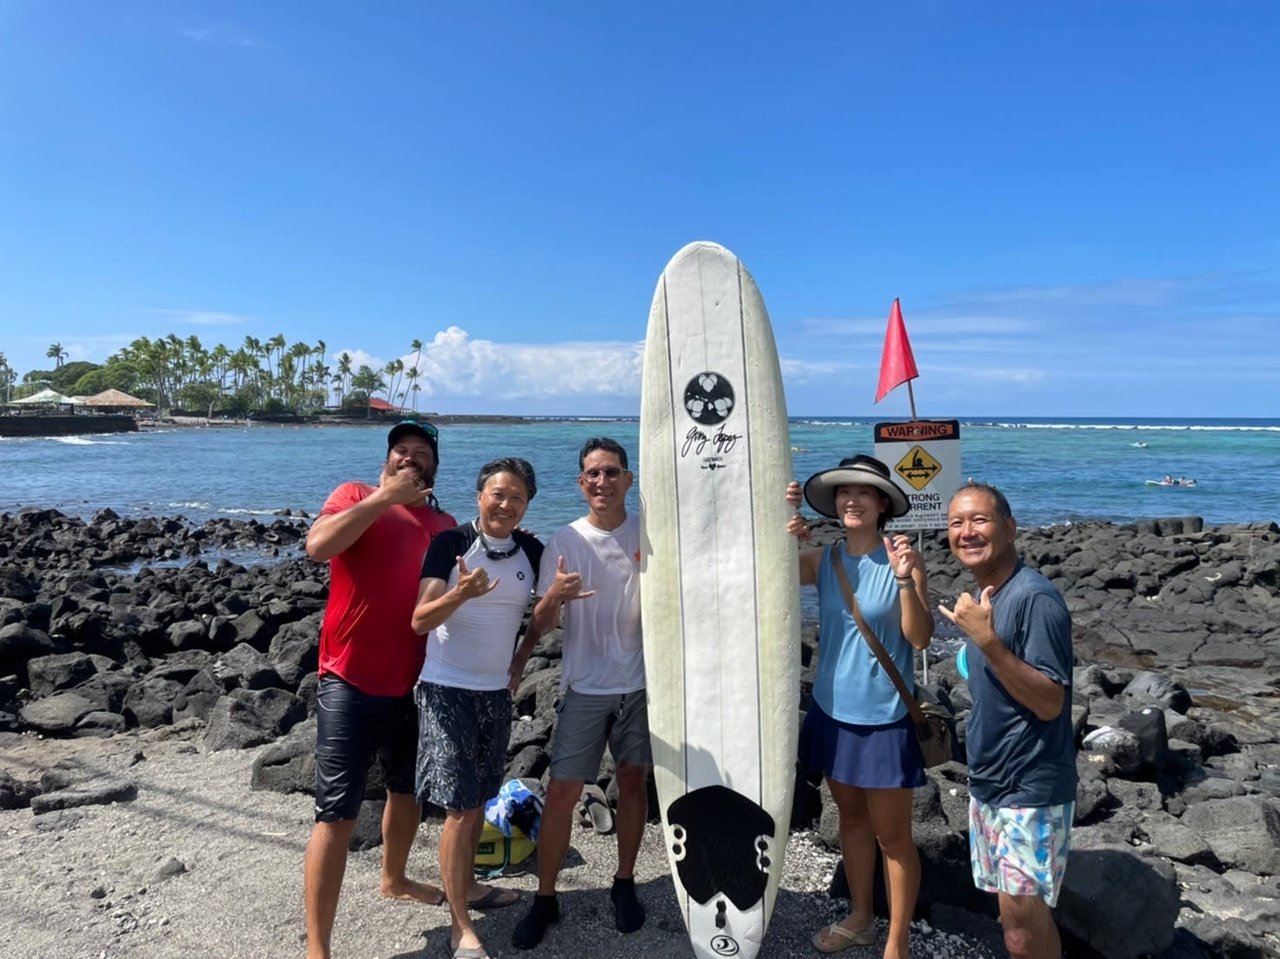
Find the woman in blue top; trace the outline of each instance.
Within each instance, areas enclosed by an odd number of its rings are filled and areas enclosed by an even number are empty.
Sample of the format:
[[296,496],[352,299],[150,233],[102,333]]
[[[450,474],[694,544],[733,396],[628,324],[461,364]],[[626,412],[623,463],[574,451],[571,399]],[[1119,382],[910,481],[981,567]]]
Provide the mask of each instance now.
[[[912,835],[912,789],[925,783],[922,761],[906,705],[861,634],[849,610],[834,569],[833,557],[843,564],[865,621],[876,633],[909,688],[914,689],[914,650],[927,648],[933,632],[923,561],[906,535],[884,536],[886,521],[906,514],[910,503],[891,479],[887,466],[871,456],[857,455],[807,479],[803,496],[817,512],[841,521],[845,539],[829,547],[805,550],[799,556],[801,585],[817,585],[819,597],[819,659],[811,707],[800,733],[800,760],[823,773],[838,810],[841,847],[853,908],[848,917],[819,931],[812,942],[824,954],[875,942],[872,890],[877,841],[883,854],[890,915],[884,959],[908,959],[908,931],[920,881],[919,857]],[[808,529],[797,513],[790,530],[805,539]],[[789,485],[788,501],[799,506],[800,484]]]

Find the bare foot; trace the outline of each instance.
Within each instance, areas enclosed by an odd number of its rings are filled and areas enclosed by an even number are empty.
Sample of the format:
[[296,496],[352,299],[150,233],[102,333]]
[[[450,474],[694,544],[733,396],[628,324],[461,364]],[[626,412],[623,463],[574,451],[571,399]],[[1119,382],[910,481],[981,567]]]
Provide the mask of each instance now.
[[479,884],[474,882],[469,891],[467,904],[469,908],[483,910],[508,907],[521,901],[522,897],[517,891]]
[[477,935],[473,932],[465,932],[455,942],[451,935],[450,944],[450,949],[455,957],[465,956],[469,958],[474,957],[488,959],[487,952]]
[[443,905],[445,901],[445,894],[438,886],[406,879],[398,883],[383,882],[380,892],[383,897],[403,901],[414,901],[433,906]]

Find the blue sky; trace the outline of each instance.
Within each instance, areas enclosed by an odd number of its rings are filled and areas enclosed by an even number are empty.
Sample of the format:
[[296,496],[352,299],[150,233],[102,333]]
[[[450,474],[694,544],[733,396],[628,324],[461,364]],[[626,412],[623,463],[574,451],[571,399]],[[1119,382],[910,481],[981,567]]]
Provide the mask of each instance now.
[[284,333],[379,366],[424,340],[422,407],[443,412],[636,414],[641,353],[653,284],[669,257],[691,239],[713,239],[735,250],[755,276],[774,322],[792,415],[906,415],[906,388],[873,405],[882,338],[892,298],[900,297],[921,376],[914,388],[921,415],[1280,416],[1280,58],[1280,8],[1271,2],[873,3],[540,3],[130,2],[0,0],[0,350],[20,372],[50,365],[44,351],[56,340],[76,359],[102,360],[137,336],[198,335],[207,346]]

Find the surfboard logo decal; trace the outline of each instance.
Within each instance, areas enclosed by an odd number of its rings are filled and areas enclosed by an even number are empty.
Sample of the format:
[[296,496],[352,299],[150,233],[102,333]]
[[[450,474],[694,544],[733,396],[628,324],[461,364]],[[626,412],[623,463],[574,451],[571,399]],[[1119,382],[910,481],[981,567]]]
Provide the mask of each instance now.
[[705,371],[693,377],[686,386],[684,393],[684,407],[689,416],[695,421],[703,425],[714,426],[724,421],[733,410],[735,398],[734,390],[730,382],[721,374],[711,371]]
[[723,956],[735,956],[739,951],[739,946],[736,940],[727,935],[719,935],[712,938],[709,945],[712,950],[717,954]]
[[[735,405],[735,392],[731,383],[723,374],[712,371],[703,371],[690,379],[684,390],[683,407],[694,423],[685,434],[679,451],[682,458],[691,455],[700,458],[700,469],[713,470],[726,468],[725,456],[736,446],[742,435],[728,432],[721,424],[733,414]],[[702,426],[719,426],[715,431],[703,431]]]
[[667,817],[675,844],[672,850],[681,883],[690,897],[702,906],[719,895],[727,897],[740,912],[745,912],[761,901],[768,883],[771,862],[767,853],[768,841],[775,835],[776,827],[772,816],[750,799],[724,786],[716,785],[699,788],[682,796],[668,806]]

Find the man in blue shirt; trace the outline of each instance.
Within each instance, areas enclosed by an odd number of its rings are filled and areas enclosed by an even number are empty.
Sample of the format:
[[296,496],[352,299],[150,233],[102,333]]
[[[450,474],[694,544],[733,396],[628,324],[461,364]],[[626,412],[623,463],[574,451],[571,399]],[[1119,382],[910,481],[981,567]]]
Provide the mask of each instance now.
[[1007,500],[996,487],[970,481],[953,495],[948,510],[948,537],[953,556],[973,574],[979,596],[961,595],[952,610],[940,605],[941,613],[967,633],[968,680],[973,706],[965,731],[970,775],[970,852],[975,885],[997,894],[1006,947],[1013,959],[1059,959],[1062,945],[1050,911],[1056,903],[1066,866],[1077,781],[1071,711],[1072,646],[1070,616],[1059,590],[1020,561],[1015,546],[1016,525]]

